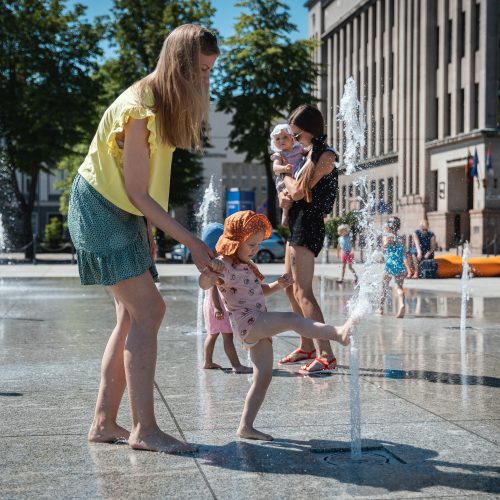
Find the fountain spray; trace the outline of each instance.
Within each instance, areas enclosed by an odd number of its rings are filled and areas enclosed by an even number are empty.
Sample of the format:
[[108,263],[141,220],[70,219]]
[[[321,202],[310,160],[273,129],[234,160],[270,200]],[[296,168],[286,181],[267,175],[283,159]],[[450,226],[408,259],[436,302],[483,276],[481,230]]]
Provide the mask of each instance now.
[[[367,252],[364,268],[359,280],[357,293],[351,299],[348,304],[348,309],[350,316],[358,320],[368,313],[372,312],[379,295],[380,286],[382,275],[379,263],[376,258],[377,240],[379,235],[374,226],[373,215],[375,211],[375,192],[370,192],[367,176],[359,175],[354,181],[354,187],[359,196],[360,208],[358,212],[358,233],[363,236]],[[356,171],[360,153],[365,144],[365,135],[366,127],[364,110],[357,97],[358,93],[356,84],[353,78],[349,76],[344,87],[344,93],[340,102],[337,120],[344,124],[345,146],[343,160],[346,175],[351,175]],[[361,457],[361,419],[359,389],[359,339],[354,329],[350,346],[350,401],[351,423],[351,459],[358,461]]]

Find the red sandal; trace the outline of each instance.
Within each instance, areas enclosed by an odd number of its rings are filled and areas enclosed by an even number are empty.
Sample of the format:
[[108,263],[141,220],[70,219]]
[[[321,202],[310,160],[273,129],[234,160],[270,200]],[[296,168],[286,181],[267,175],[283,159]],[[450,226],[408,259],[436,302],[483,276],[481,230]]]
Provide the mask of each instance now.
[[[316,352],[316,349],[312,350],[313,351],[307,352],[305,351],[300,348],[298,348],[277,362],[281,365],[287,364],[291,364],[300,362],[304,360],[311,359],[313,358]],[[294,359],[292,356],[295,354],[303,354],[306,356],[299,359]]]
[[[319,357],[314,358],[314,359],[299,369],[299,373],[307,375],[313,375],[327,373],[335,373],[337,370],[337,361],[334,355],[332,358],[326,361]],[[315,370],[311,371],[311,367],[315,360],[324,366],[319,370]]]

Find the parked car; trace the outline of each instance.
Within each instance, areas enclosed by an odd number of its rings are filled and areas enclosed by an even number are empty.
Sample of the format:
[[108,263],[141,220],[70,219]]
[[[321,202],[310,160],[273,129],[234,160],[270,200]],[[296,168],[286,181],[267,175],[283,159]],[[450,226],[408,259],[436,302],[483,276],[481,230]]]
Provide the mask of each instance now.
[[[258,263],[269,263],[278,260],[284,259],[285,254],[286,242],[276,230],[273,230],[270,238],[261,243],[259,251],[256,255],[254,260]],[[188,248],[182,244],[175,244],[171,252],[171,259],[176,262],[185,263],[191,263],[192,261],[191,254]]]

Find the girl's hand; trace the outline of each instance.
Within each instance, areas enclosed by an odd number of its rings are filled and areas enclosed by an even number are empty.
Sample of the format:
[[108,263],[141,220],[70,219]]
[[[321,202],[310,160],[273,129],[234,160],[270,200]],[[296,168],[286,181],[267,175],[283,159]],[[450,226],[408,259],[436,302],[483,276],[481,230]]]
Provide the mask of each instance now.
[[214,313],[216,319],[218,320],[222,320],[224,318],[224,314],[222,310],[215,308]]
[[208,266],[213,272],[222,275],[222,274],[224,270],[224,263],[219,259],[213,258],[215,259],[212,259]]
[[147,224],[147,233],[150,252],[153,259],[154,260],[156,259],[157,255],[157,246],[153,236],[153,229],[152,224],[151,224],[148,219]]
[[285,167],[285,172],[283,173],[290,174],[290,176],[293,172],[293,168],[294,169],[293,165],[289,164],[288,163]]
[[290,274],[286,273],[284,274],[278,278],[278,283],[281,288],[286,288],[294,283],[293,277]]

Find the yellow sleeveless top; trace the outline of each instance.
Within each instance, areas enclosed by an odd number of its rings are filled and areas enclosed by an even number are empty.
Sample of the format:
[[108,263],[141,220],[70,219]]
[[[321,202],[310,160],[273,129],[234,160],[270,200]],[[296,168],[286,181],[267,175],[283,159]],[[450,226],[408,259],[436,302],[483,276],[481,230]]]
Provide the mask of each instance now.
[[125,126],[130,119],[147,119],[147,128],[149,132],[149,176],[148,191],[151,197],[167,212],[168,205],[172,157],[175,148],[168,144],[164,144],[160,142],[154,113],[151,108],[154,102],[152,91],[147,86],[142,99],[131,86],[118,97],[104,113],[85,159],[77,172],[95,189],[109,201],[123,210],[136,215],[144,215],[131,202],[126,193],[123,172],[123,144],[117,144],[116,135],[124,132]]

